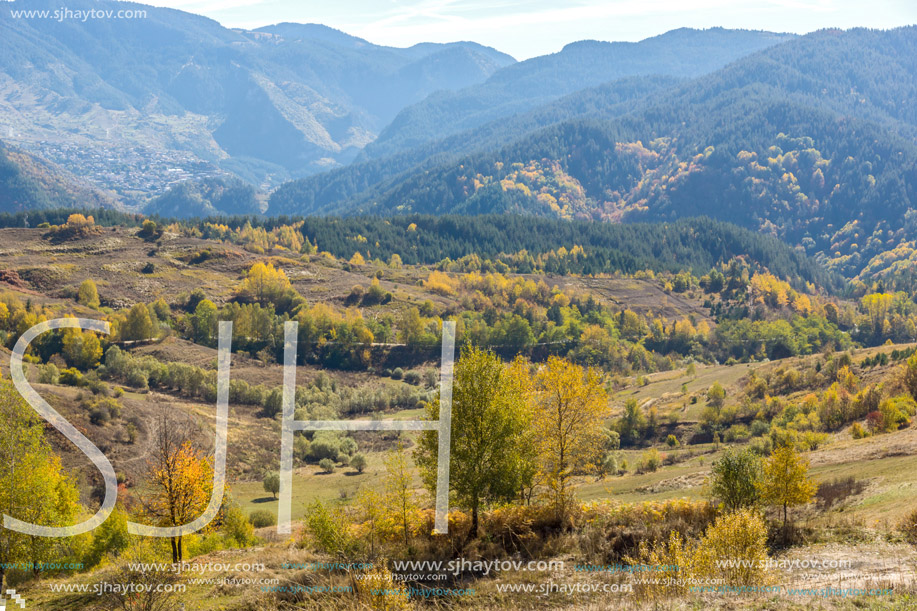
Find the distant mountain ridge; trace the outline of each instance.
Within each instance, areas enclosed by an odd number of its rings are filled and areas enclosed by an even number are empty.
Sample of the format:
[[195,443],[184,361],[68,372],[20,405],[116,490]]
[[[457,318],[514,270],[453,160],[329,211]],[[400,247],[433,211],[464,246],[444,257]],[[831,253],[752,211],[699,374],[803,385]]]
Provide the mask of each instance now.
[[347,162],[406,105],[420,100],[433,91],[469,86],[514,61],[510,56],[474,43],[434,44],[398,49],[374,45],[321,26],[277,25],[252,32],[228,29],[209,19],[175,10],[107,0],[72,0],[66,10],[145,10],[146,18],[69,20],[14,17],[8,6],[18,11],[59,11],[55,0],[19,0],[0,9],[0,138],[37,142],[64,140],[78,145],[113,150],[143,144],[155,152],[183,151],[259,183],[306,175],[330,165]]
[[[552,109],[540,108],[544,121],[530,120],[530,131],[509,136],[492,126],[463,134],[479,147],[456,158],[443,153],[436,166],[426,162],[367,187],[362,185],[334,203],[325,196],[333,187],[344,191],[375,166],[363,163],[335,173],[334,183],[322,183],[323,176],[287,184],[272,195],[270,210],[275,213],[313,207],[320,213],[377,213],[476,214],[496,212],[616,221],[670,220],[700,214],[778,236],[848,276],[904,271],[917,256],[917,26],[885,31],[862,30],[817,32],[748,56],[706,76],[634,97],[629,111],[615,113],[613,104],[585,115],[569,112],[571,99]],[[591,89],[584,97],[601,101],[601,92]],[[552,115],[559,120],[546,126]]]
[[689,78],[708,73],[751,53],[792,39],[796,35],[717,28],[702,30],[682,28],[635,43],[621,42],[580,41],[568,44],[558,53],[537,57],[505,67],[497,71],[484,82],[457,91],[439,92],[401,111],[379,137],[364,150],[361,159],[377,158],[409,149],[424,142],[439,139],[461,131],[474,128],[494,120],[530,110],[567,94],[629,76],[659,75]]

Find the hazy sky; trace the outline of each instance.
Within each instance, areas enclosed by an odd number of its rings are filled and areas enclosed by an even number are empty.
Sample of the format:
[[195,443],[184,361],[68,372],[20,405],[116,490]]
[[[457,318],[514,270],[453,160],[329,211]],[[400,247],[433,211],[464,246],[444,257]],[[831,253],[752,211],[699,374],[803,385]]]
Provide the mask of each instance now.
[[252,28],[286,21],[302,23],[323,23],[378,44],[394,46],[409,46],[418,42],[442,42],[471,40],[494,47],[522,59],[557,51],[569,42],[585,39],[636,41],[679,27],[703,28],[716,26],[802,33],[825,27],[863,27],[886,28],[917,23],[917,1],[913,0],[466,0],[138,0],[147,4],[177,8],[208,16],[230,27]]

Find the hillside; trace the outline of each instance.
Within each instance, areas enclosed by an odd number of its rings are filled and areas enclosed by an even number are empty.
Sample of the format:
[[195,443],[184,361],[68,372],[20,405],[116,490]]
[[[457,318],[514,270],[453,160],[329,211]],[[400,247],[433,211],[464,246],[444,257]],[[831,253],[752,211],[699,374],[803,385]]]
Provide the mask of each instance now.
[[254,187],[236,178],[224,177],[222,178],[182,182],[172,187],[165,193],[151,200],[144,208],[144,214],[169,218],[208,217],[219,215],[256,215],[261,213],[262,208]]
[[112,194],[104,193],[77,179],[65,171],[16,147],[9,147],[0,141],[0,211],[13,212],[58,208],[87,207],[85,208],[118,207],[117,201]]
[[588,41],[571,43],[558,53],[534,58],[499,70],[482,83],[458,91],[438,93],[401,111],[372,144],[367,146],[362,156],[366,158],[383,157],[502,118],[525,112],[560,97],[582,89],[630,76],[659,75],[688,78],[703,75],[751,53],[792,39],[793,35],[723,29],[695,30],[683,28],[636,43]]
[[579,118],[525,134],[509,144],[481,136],[482,147],[491,150],[405,171],[370,188],[354,187],[366,166],[355,166],[352,174],[338,173],[329,185],[316,180],[288,184],[273,194],[272,208],[292,212],[301,201],[307,211],[336,190],[345,197],[336,210],[478,214],[484,212],[510,212],[566,218],[626,221],[705,215],[778,236],[851,278],[862,274],[864,280],[904,270],[913,252],[910,227],[917,185],[913,85],[917,71],[911,51],[917,43],[917,28],[886,31],[817,32],[749,56],[715,73],[644,97],[634,110],[606,122]]
[[[126,599],[93,584],[150,585],[157,605],[212,610],[382,607],[392,600],[363,584],[375,574],[365,567],[324,570],[317,565],[359,557],[384,567],[386,579],[416,590],[398,596],[407,609],[444,605],[497,610],[511,600],[530,609],[595,608],[594,596],[635,609],[754,607],[790,611],[817,601],[821,609],[841,611],[874,602],[867,590],[882,589],[882,602],[907,607],[913,588],[912,501],[916,408],[907,371],[916,371],[917,309],[907,298],[879,308],[880,294],[856,300],[831,295],[805,280],[793,289],[782,274],[804,276],[811,262],[767,236],[704,220],[664,225],[614,225],[533,218],[527,235],[520,217],[421,217],[276,220],[213,219],[163,223],[102,211],[103,227],[83,217],[47,211],[43,228],[0,228],[0,327],[3,410],[10,410],[8,354],[24,328],[42,320],[72,315],[110,321],[110,336],[66,331],[43,335],[25,359],[28,378],[40,394],[110,457],[119,479],[120,507],[104,526],[85,536],[55,541],[21,557],[79,563],[77,570],[5,571],[6,583],[39,608],[109,611]],[[297,433],[294,445],[293,535],[276,534],[278,501],[267,485],[280,453],[279,418],[284,322],[299,322],[296,419],[405,420],[429,416],[437,403],[440,320],[456,320],[459,342],[494,351],[537,385],[555,367],[592,368],[600,413],[581,434],[597,440],[596,455],[566,477],[565,517],[558,518],[547,483],[532,482],[529,499],[482,506],[478,534],[461,496],[451,502],[449,535],[431,535],[432,508],[422,432]],[[130,562],[169,562],[170,543],[127,535],[126,519],[146,522],[164,430],[180,435],[192,461],[212,460],[214,429],[216,319],[233,321],[226,497],[221,515],[209,530],[182,538],[187,571],[130,569]],[[740,530],[721,528],[729,513],[712,485],[720,466],[739,455],[765,464],[782,444],[792,450],[810,487],[806,500],[790,506],[790,529],[781,523],[781,507],[767,500]],[[590,567],[668,566],[673,537],[683,537],[682,564],[693,578],[734,579],[728,571],[700,564],[704,548],[746,530],[757,533],[751,545],[773,565],[752,575],[781,590],[718,595],[640,581],[640,576]],[[84,512],[98,506],[101,481],[95,468],[61,436],[37,426],[61,464]],[[455,557],[536,563],[530,571],[413,568],[402,560],[449,561]],[[453,436],[466,435],[467,363],[479,358],[466,346],[457,367]],[[581,234],[584,246],[538,251],[558,230]],[[616,249],[634,256],[583,275],[581,266]],[[520,587],[548,580],[577,584],[577,590],[537,592]],[[395,472],[408,510],[396,513]],[[849,588],[843,597],[812,594],[823,587]],[[33,486],[14,511],[46,490]],[[534,387],[532,394],[542,400],[556,387]],[[708,271],[677,270],[678,259]],[[501,255],[475,254],[484,242]],[[802,579],[793,562],[813,565]]]
[[142,188],[126,168],[110,176],[93,161],[100,154],[133,166],[138,156],[151,166],[141,175],[150,181],[146,194],[164,187],[160,173],[177,166],[195,176],[211,175],[218,166],[259,184],[269,184],[348,161],[404,107],[437,90],[459,88],[484,80],[492,72],[515,61],[508,56],[476,44],[426,45],[404,50],[356,43],[344,35],[333,36],[319,26],[265,28],[256,32],[230,30],[209,19],[174,10],[122,2],[77,0],[66,8],[71,11],[133,11],[137,18],[87,20],[22,17],[20,11],[56,11],[60,7],[49,0],[22,0],[16,3],[17,19],[6,9],[0,15],[0,133],[41,155],[116,190],[131,202]]

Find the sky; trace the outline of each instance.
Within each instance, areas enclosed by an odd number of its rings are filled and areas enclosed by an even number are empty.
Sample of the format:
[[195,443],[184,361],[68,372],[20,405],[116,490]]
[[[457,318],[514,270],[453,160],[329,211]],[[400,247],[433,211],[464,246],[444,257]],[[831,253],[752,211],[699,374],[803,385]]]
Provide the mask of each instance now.
[[680,27],[706,28],[715,26],[801,33],[828,27],[850,28],[855,27],[890,28],[917,23],[917,0],[469,0],[138,0],[146,4],[176,8],[210,17],[229,27],[253,28],[282,22],[321,23],[381,45],[404,47],[421,42],[444,42],[470,40],[496,48],[521,60],[558,51],[567,43],[585,39],[613,41],[637,41]]

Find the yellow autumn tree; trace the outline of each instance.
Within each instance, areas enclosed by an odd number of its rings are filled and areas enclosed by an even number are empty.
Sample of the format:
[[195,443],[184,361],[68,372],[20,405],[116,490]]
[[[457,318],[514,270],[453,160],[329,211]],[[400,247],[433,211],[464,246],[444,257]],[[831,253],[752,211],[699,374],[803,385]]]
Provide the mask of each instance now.
[[[179,431],[176,423],[164,419],[159,424],[155,448],[149,466],[149,478],[150,496],[144,500],[144,507],[148,515],[162,526],[179,526],[191,522],[202,514],[209,502],[212,490],[213,468],[211,461],[192,446],[189,440],[185,439]],[[173,563],[182,561],[183,555],[182,536],[171,537]]]
[[445,273],[438,271],[433,271],[424,282],[424,287],[433,292],[445,296],[454,295],[457,289],[458,283]]
[[100,306],[100,300],[96,284],[92,279],[86,279],[80,286],[78,292],[78,303],[85,306],[95,309]]
[[[53,453],[44,437],[42,424],[9,380],[0,378],[0,513],[28,522],[45,526],[70,526],[79,510],[77,490],[71,479],[62,472],[59,459]],[[6,568],[21,563],[38,563],[50,560],[55,551],[60,554],[59,542],[53,539],[33,537],[0,526],[0,591],[5,591]]]
[[276,269],[272,263],[257,262],[251,267],[243,281],[236,291],[239,296],[258,303],[263,306],[269,303],[277,305],[292,286],[283,269]]
[[572,477],[591,470],[601,457],[605,438],[602,432],[602,424],[609,415],[609,402],[599,374],[595,369],[586,369],[558,357],[551,357],[535,376],[533,426],[534,442],[538,452],[539,469],[549,489],[555,511],[561,520],[565,519],[572,494]]
[[100,341],[96,334],[90,331],[85,332],[74,328],[67,328],[62,333],[62,342],[63,354],[69,364],[81,369],[90,369],[98,365],[103,353]]
[[783,508],[783,527],[785,532],[787,525],[788,508],[806,504],[811,501],[816,491],[816,485],[808,479],[809,462],[797,452],[793,444],[776,448],[764,465],[762,478],[759,484],[762,498],[766,504]]

